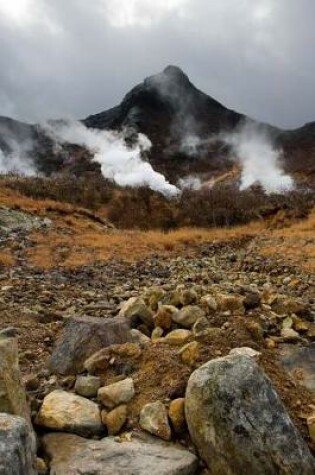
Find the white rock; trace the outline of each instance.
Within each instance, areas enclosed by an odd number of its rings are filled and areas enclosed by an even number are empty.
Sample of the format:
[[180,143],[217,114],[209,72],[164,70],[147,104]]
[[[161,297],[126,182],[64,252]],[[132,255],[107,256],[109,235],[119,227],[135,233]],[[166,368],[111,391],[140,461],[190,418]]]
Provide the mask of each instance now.
[[261,352],[259,352],[249,347],[239,347],[241,348],[236,348],[232,349],[229,353],[229,355],[235,355],[233,356],[241,355],[255,358],[260,356],[261,354]]

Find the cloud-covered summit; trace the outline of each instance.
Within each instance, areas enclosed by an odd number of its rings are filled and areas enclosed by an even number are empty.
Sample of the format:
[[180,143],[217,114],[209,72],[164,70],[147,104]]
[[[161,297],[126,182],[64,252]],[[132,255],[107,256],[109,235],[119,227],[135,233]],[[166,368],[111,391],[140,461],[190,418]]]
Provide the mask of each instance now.
[[313,105],[315,101],[313,48],[315,43],[315,31],[313,27],[315,4],[312,0],[210,0],[92,0],[88,2],[81,0],[0,0],[0,114],[30,121],[37,121],[53,117],[81,118],[116,105],[130,88],[144,77],[163,69],[166,64],[179,64],[197,86],[225,105],[257,119],[285,127],[297,126],[314,119]]

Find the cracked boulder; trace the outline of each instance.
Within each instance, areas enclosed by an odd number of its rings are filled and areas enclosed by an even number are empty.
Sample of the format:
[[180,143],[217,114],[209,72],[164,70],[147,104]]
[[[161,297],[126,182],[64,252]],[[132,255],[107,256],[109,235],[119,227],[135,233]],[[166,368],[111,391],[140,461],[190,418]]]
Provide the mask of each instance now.
[[246,473],[258,475],[311,475],[315,473],[315,461],[297,429],[292,422],[283,404],[268,378],[254,359],[243,355],[232,355],[210,361],[196,370],[190,377],[187,388],[185,404],[186,419],[191,437],[212,475],[242,475]]
[[34,475],[38,472],[35,470],[36,452],[36,443],[34,434],[30,426],[24,418],[3,413],[0,413],[0,475]]
[[57,475],[149,475],[198,475],[199,471],[197,458],[187,450],[183,450],[172,444],[166,444],[162,442],[147,442],[139,440],[119,441],[112,437],[107,437],[99,441],[87,440],[77,436],[68,434],[50,434],[43,436],[43,449],[51,462],[50,466],[52,474]]
[[130,337],[129,332],[130,327],[128,320],[122,317],[108,318],[100,318],[94,317],[83,316],[71,318],[63,334],[57,343],[51,357],[50,368],[53,373],[67,375],[80,373],[84,369],[83,365],[86,359],[101,349],[114,344],[126,343]]
[[30,425],[30,411],[26,399],[26,395],[21,376],[19,365],[17,340],[14,338],[9,338],[1,336],[0,339],[0,413],[7,413],[23,417]]

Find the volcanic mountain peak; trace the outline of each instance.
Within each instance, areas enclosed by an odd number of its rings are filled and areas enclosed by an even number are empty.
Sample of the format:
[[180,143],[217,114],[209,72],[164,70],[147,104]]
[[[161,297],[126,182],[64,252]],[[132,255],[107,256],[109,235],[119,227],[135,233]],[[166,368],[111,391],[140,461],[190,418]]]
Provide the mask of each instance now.
[[170,65],[161,72],[145,79],[143,83],[143,87],[149,90],[154,90],[158,91],[161,95],[165,94],[165,97],[173,95],[178,96],[180,93],[191,94],[192,91],[197,92],[197,90],[190,81],[188,77],[179,67]]
[[158,120],[167,123],[168,128],[175,115],[185,116],[185,120],[193,120],[201,125],[206,122],[208,131],[218,131],[218,126],[235,126],[242,116],[229,110],[217,101],[196,88],[191,82],[186,74],[177,66],[169,65],[161,72],[147,78],[141,83],[134,87],[124,98],[120,105],[104,112],[88,117],[84,122],[86,126],[103,129],[119,128],[131,126],[149,135],[153,132],[147,124]]
[[[221,133],[239,132],[239,125],[248,121],[247,117],[227,108],[217,101],[194,86],[187,75],[177,66],[169,65],[162,72],[148,77],[128,92],[119,105],[113,108],[88,117],[81,122],[87,127],[102,130],[131,131],[130,139],[138,133],[143,133],[150,139],[152,146],[147,158],[154,169],[164,175],[173,183],[177,183],[178,179],[187,175],[200,176],[207,180],[230,170],[235,164],[230,159],[229,148],[214,140]],[[23,158],[26,150],[28,158],[32,159],[37,169],[45,174],[67,170],[78,174],[98,170],[98,166],[90,159],[92,155],[69,143],[61,147],[56,145],[43,128],[0,117],[0,153],[12,155],[15,143],[22,145]],[[283,165],[286,172],[300,173],[311,178],[315,176],[314,158],[315,154],[315,123],[307,124],[299,129],[286,131],[252,121],[256,128],[260,128],[270,135],[272,141],[283,153]]]

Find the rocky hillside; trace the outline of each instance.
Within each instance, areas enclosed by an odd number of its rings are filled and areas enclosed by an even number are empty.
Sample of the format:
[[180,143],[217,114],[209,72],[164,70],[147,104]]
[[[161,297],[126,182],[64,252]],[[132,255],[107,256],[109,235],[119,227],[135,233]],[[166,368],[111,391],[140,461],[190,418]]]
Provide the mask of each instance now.
[[[150,139],[153,145],[148,157],[154,168],[164,174],[174,183],[181,177],[191,174],[202,174],[209,178],[219,175],[232,169],[233,165],[229,158],[229,149],[221,143],[211,141],[216,134],[235,130],[245,120],[250,120],[243,115],[229,109],[195,87],[182,70],[174,66],[169,66],[162,72],[148,78],[131,90],[117,107],[86,118],[83,122],[86,126],[98,129],[130,130],[145,133]],[[13,152],[18,143],[24,158],[34,160],[37,168],[46,175],[56,171],[68,171],[80,174],[100,169],[97,164],[91,162],[89,154],[80,148],[72,145],[57,149],[40,126],[24,124],[5,118],[0,118],[0,148],[4,153]],[[255,122],[257,126],[267,130],[276,144],[284,149],[284,167],[288,172],[292,172],[305,181],[313,182],[315,171],[315,146],[314,123],[292,131],[284,131],[268,125]],[[132,140],[132,132],[127,140]]]
[[31,199],[3,187],[0,191],[0,471],[1,475],[22,474],[121,475],[211,475],[252,473],[276,475],[280,473],[310,475],[314,473],[315,434],[314,337],[315,326],[314,237],[315,214],[300,222],[292,221],[286,228],[271,230],[259,223],[232,230],[183,230],[173,233],[117,231],[102,217],[77,207],[51,201]]

